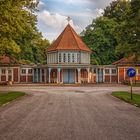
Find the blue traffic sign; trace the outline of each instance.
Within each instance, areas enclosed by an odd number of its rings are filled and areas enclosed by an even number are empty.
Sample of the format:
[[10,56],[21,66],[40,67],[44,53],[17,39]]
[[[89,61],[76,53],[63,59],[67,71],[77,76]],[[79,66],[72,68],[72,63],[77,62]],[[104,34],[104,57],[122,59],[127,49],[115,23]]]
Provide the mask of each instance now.
[[127,73],[127,74],[129,77],[133,77],[136,76],[136,72],[135,68],[128,68]]

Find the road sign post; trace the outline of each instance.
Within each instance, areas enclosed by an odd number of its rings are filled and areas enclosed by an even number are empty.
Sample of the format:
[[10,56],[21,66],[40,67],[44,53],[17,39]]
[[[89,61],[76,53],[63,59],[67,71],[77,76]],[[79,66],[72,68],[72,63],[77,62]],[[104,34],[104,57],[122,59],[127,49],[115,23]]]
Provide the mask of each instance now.
[[131,101],[133,98],[133,93],[132,95],[133,91],[132,86],[133,86],[133,82],[131,77],[130,76],[130,80],[131,90]]
[[133,79],[132,78],[136,76],[136,72],[135,68],[130,68],[127,70],[127,74],[129,78],[130,76],[130,80],[131,90],[131,101],[133,98]]

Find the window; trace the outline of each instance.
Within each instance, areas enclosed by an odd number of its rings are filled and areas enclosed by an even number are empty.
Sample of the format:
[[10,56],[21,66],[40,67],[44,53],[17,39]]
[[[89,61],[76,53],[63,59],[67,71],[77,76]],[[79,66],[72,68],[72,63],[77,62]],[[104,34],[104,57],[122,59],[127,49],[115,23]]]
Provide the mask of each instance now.
[[28,74],[32,74],[32,69],[28,69]]
[[77,62],[80,63],[80,55],[81,54],[77,53]]
[[72,61],[74,64],[74,52],[72,55]]
[[64,53],[63,57],[63,61],[66,62],[66,54]]
[[105,69],[105,74],[109,74],[110,72],[110,70],[109,69]]
[[22,74],[26,74],[26,69],[22,69]]
[[117,72],[117,70],[116,69],[112,69],[112,74],[116,74]]
[[2,74],[6,74],[6,69],[2,69]]
[[70,53],[68,53],[68,63],[70,63]]
[[61,62],[61,53],[59,53],[59,62]]
[[13,72],[10,70],[8,70],[8,74],[11,74]]

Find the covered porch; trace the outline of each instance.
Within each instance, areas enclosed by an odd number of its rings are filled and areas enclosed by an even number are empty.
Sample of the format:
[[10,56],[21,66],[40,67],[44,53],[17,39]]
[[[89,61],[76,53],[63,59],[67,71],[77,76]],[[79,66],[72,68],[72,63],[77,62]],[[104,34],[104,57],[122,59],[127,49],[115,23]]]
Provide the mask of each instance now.
[[33,71],[34,76],[33,77],[33,82],[36,83],[49,83],[66,84],[86,83],[90,83],[90,67],[85,67],[87,68],[83,67],[69,66],[58,66],[54,65],[56,66],[42,67],[38,67],[34,68],[34,73]]

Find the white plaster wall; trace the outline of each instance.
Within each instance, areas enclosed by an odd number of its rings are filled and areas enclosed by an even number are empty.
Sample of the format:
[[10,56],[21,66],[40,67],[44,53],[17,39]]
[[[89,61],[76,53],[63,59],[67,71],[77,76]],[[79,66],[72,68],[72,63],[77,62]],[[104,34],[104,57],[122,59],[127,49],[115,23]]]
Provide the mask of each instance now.
[[48,53],[47,56],[47,64],[53,63],[57,63],[58,57],[57,53],[55,52],[53,53]]
[[86,52],[81,52],[81,63],[91,64],[90,63],[90,54]]
[[[77,63],[90,64],[90,53],[86,52],[80,52],[76,51],[78,52],[67,51],[63,51],[61,52],[56,52],[48,53],[47,56],[47,64],[64,63],[64,59],[63,60],[64,52],[66,57],[66,62],[65,63]],[[61,62],[59,62],[59,53],[61,53]],[[68,62],[68,53],[70,53],[70,62]],[[80,54],[79,63],[78,61],[77,54]],[[72,60],[72,56],[74,53],[74,62]]]

